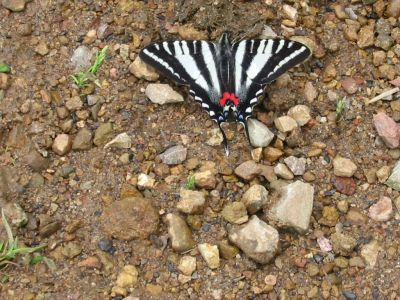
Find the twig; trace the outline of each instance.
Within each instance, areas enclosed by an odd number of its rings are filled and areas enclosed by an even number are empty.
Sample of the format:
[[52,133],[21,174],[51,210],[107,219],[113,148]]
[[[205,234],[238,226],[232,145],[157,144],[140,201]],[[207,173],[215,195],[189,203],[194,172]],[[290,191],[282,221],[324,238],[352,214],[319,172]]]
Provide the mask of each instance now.
[[400,91],[400,89],[399,87],[395,87],[397,88],[394,88],[384,92],[377,96],[371,99],[366,103],[369,104],[370,104],[378,101],[388,96],[398,92]]

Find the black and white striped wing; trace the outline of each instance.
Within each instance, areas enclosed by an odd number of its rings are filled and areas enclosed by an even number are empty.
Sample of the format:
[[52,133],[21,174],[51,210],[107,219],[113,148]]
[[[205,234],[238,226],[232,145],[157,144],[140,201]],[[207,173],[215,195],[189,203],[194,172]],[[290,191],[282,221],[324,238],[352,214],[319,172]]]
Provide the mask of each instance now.
[[142,60],[153,67],[165,76],[181,84],[189,85],[191,95],[196,101],[200,102],[202,106],[208,113],[213,120],[217,120],[222,113],[222,108],[217,104],[221,94],[220,74],[219,75],[216,63],[217,46],[212,42],[200,41],[176,41],[155,43],[143,48],[139,55]]
[[238,109],[244,119],[246,119],[251,116],[253,107],[257,104],[258,97],[261,96],[266,85],[274,80],[291,68],[307,59],[311,54],[310,49],[301,43],[289,40],[279,39],[264,39],[260,40],[243,40],[232,45],[232,59],[235,66],[234,70],[235,82],[235,92],[241,100]]

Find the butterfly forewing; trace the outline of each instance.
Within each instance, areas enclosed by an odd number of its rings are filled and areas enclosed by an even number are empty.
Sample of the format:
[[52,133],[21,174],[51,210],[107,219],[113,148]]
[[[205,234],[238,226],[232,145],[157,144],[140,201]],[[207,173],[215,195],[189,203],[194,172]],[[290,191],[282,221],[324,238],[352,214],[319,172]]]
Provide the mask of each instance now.
[[205,41],[175,41],[171,42],[154,43],[148,46],[140,52],[141,59],[152,66],[167,77],[179,83],[189,85],[190,89],[190,93],[196,101],[201,102],[202,106],[209,114],[211,118],[217,120],[218,116],[222,111],[218,104],[221,93],[221,84],[220,75],[218,71],[217,58],[217,45],[213,43]]
[[239,110],[246,118],[251,116],[253,106],[257,104],[257,99],[262,94],[266,84],[271,82],[291,68],[303,61],[310,56],[311,52],[307,47],[300,43],[293,41],[281,39],[258,39],[254,40],[246,40],[233,44],[232,49],[232,59],[235,66],[235,93],[239,96],[240,100]]

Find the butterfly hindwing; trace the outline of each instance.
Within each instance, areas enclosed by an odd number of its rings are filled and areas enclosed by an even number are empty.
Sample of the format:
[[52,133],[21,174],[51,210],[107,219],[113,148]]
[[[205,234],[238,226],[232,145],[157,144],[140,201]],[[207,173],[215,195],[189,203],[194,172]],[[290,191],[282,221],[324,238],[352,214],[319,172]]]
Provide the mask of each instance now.
[[257,39],[253,40],[246,40],[233,44],[232,49],[232,57],[235,67],[234,71],[235,79],[235,92],[241,100],[238,110],[247,118],[252,115],[252,108],[257,104],[259,95],[261,96],[266,85],[274,80],[291,68],[303,61],[310,56],[311,52],[305,45],[295,41],[280,39]]
[[212,119],[216,120],[222,111],[218,104],[221,92],[220,76],[216,62],[217,45],[213,43],[205,41],[172,41],[170,42],[154,43],[144,48],[140,53],[140,58],[170,79],[182,84],[189,85],[191,95],[196,101],[200,102],[202,106],[208,113]]

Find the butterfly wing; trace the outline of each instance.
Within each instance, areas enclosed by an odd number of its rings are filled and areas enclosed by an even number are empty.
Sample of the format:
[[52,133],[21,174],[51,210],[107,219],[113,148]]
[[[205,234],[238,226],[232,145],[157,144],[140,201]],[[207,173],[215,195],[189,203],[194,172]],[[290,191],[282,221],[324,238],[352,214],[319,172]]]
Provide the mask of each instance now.
[[279,39],[257,39],[253,40],[243,40],[232,45],[232,60],[234,65],[235,91],[241,101],[238,110],[237,120],[245,124],[244,120],[251,116],[253,108],[258,103],[258,97],[261,96],[266,85],[274,80],[291,68],[302,62],[311,55],[310,49],[301,43],[289,40]]
[[222,108],[217,104],[221,94],[221,82],[217,62],[217,46],[213,43],[205,41],[172,41],[170,42],[155,43],[143,48],[139,55],[142,60],[152,66],[166,77],[180,84],[189,85],[191,96],[202,105],[203,109],[205,109],[212,119],[218,122],[218,118],[222,113]]

